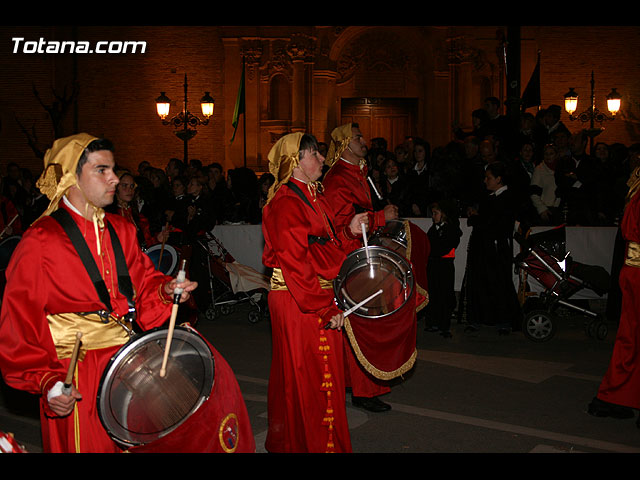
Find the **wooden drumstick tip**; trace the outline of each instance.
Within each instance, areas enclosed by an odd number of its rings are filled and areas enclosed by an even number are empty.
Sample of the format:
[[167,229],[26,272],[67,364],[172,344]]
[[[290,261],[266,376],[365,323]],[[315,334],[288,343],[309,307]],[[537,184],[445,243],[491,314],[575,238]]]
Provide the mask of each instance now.
[[63,393],[69,396],[71,389],[72,381],[75,368],[77,361],[82,336],[84,335],[79,330],[76,334],[76,339],[70,362],[68,369],[67,374],[63,387]]

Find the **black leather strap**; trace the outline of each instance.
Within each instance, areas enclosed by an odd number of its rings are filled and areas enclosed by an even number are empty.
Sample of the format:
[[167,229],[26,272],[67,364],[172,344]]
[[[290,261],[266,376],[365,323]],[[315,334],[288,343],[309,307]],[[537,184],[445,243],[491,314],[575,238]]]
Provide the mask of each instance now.
[[[113,311],[108,291],[91,252],[79,228],[69,213],[64,208],[60,208],[51,214],[54,219],[58,221],[71,240],[83,263],[97,292],[98,296],[109,312]],[[109,230],[116,261],[116,267],[118,278],[118,284],[119,290],[127,299],[131,313],[134,306],[133,297],[133,289],[121,244],[116,234],[115,230],[109,222],[105,222]]]

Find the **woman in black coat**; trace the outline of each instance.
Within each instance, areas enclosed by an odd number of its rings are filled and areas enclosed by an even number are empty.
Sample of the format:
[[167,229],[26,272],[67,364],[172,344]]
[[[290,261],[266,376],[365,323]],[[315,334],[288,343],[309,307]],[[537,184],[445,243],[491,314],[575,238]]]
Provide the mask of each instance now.
[[481,203],[477,211],[469,210],[468,225],[472,226],[472,232],[470,236],[466,276],[467,318],[469,325],[466,330],[474,330],[483,325],[497,327],[499,334],[506,334],[514,330],[519,330],[522,317],[521,310],[513,280],[513,237],[516,213],[513,194],[507,189],[505,176],[507,168],[500,161],[488,164],[485,175],[485,185],[489,193]]

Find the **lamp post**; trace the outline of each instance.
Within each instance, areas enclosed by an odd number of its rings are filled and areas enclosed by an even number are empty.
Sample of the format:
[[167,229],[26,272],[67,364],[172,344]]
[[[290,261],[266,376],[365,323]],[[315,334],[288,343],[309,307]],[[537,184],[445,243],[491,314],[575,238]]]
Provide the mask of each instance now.
[[170,125],[177,129],[174,133],[183,141],[184,147],[184,162],[188,164],[188,141],[194,137],[197,133],[197,127],[201,125],[208,125],[209,119],[213,114],[215,102],[207,91],[200,101],[202,111],[204,118],[202,119],[190,113],[187,107],[187,97],[188,89],[187,76],[185,73],[184,82],[184,98],[182,111],[169,119],[167,119],[170,109],[170,104],[171,100],[162,91],[160,96],[156,99],[157,112],[164,125]]
[[595,105],[595,93],[594,95],[595,85],[594,74],[592,70],[591,75],[591,104],[586,110],[576,116],[573,113],[577,110],[578,100],[578,95],[572,87],[564,96],[565,108],[571,121],[579,120],[583,123],[589,122],[589,128],[585,131],[590,140],[590,149],[593,150],[593,138],[599,134],[605,129],[601,126],[595,127],[596,122],[600,124],[606,121],[614,120],[620,108],[621,102],[621,97],[616,90],[616,88],[612,88],[611,92],[607,96],[607,107],[611,115],[610,117],[597,109]]

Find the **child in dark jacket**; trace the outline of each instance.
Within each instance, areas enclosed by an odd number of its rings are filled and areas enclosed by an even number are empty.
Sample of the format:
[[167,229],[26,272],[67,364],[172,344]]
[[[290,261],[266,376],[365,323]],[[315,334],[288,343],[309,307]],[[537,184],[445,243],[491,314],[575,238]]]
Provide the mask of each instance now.
[[455,269],[454,265],[455,251],[459,244],[462,233],[459,224],[459,217],[455,204],[442,200],[431,205],[433,224],[427,233],[430,243],[430,253],[427,265],[427,271],[429,290],[429,302],[425,310],[425,330],[438,333],[447,338],[452,337],[450,329],[452,315],[456,305],[456,300],[454,287],[455,283]]

